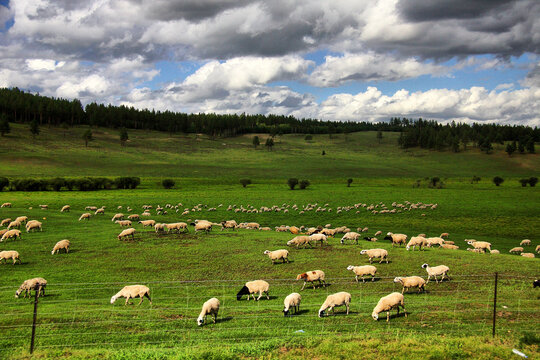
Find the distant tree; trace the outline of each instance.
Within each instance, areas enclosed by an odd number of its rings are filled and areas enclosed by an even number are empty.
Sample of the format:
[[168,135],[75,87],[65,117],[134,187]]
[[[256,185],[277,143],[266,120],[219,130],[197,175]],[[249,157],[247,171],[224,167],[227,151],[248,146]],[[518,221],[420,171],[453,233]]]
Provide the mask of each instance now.
[[9,123],[5,114],[2,114],[0,117],[0,133],[2,137],[6,134],[10,133],[10,127]]
[[440,178],[438,177],[432,177],[430,180],[429,188],[430,187],[437,187],[437,186],[440,182]]
[[519,182],[522,186],[522,187],[526,187],[527,185],[528,183],[529,185],[529,179],[520,179]]
[[171,179],[164,179],[162,182],[162,186],[166,189],[170,189],[174,187],[175,185],[175,181]]
[[0,177],[0,191],[2,191],[5,187],[9,186],[9,182],[10,183],[8,178],[4,177]]
[[493,147],[490,140],[486,138],[481,142],[479,146],[481,151],[485,152],[486,154],[490,154],[493,149]]
[[475,175],[475,176],[472,177],[471,183],[478,183],[481,179],[481,178]]
[[505,151],[507,152],[510,157],[516,150],[515,145],[514,145],[510,143],[508,145],[507,143],[506,149]]
[[497,176],[493,178],[493,182],[496,186],[500,186],[504,181],[504,179],[498,176]]
[[326,153],[325,150],[322,150],[322,154],[323,156],[327,154]]
[[69,128],[69,127],[68,123],[64,122],[63,121],[60,125],[60,126],[63,130],[63,135],[64,139],[66,137],[66,133]]
[[523,154],[525,151],[525,145],[523,141],[519,140],[518,143],[518,149],[521,154]]
[[353,180],[354,179],[351,178],[347,179],[347,187],[351,187],[350,186],[353,181]]
[[265,145],[267,147],[268,151],[272,151],[273,145],[274,147],[274,141],[272,137],[268,137],[266,140]]
[[299,180],[296,178],[289,178],[287,182],[288,185],[291,190],[294,190],[295,188],[297,184],[298,186]]
[[119,135],[121,143],[121,146],[125,146],[126,141],[129,139],[128,133],[126,128],[122,127],[120,130]]
[[257,148],[260,144],[260,140],[258,136],[254,136],[252,140],[252,143],[255,148]]
[[309,141],[311,141],[313,139],[312,135],[309,134],[305,136],[304,140]]
[[85,147],[87,147],[89,141],[93,141],[93,136],[92,132],[90,128],[89,128],[83,133],[82,138],[85,142]]
[[535,143],[533,138],[531,136],[527,141],[525,145],[527,152],[531,153],[535,153]]
[[29,129],[32,135],[32,136],[34,140],[36,136],[39,135],[40,131],[39,124],[37,120],[33,120],[30,124]]
[[309,180],[301,180],[299,184],[301,190],[302,189],[306,189],[310,184]]
[[241,185],[245,188],[252,183],[250,179],[240,179],[240,181]]
[[50,186],[56,191],[60,191],[62,187],[66,186],[66,180],[63,178],[56,177],[58,178],[54,178],[49,181]]
[[535,187],[536,183],[537,185],[538,179],[537,177],[532,177],[530,178],[529,179],[529,184],[531,187]]
[[378,141],[379,145],[380,144],[383,137],[382,131],[379,130],[377,133],[376,137]]

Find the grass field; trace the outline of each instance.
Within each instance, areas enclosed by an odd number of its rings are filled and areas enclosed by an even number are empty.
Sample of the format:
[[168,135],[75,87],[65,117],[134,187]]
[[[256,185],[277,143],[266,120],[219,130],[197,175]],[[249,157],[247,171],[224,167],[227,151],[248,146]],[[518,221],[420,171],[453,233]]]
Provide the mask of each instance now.
[[[17,250],[21,255],[23,265],[0,264],[0,303],[4,311],[0,325],[0,358],[27,358],[33,302],[12,297],[22,280],[40,275],[48,280],[47,295],[40,299],[35,358],[55,357],[128,359],[203,358],[368,358],[512,358],[511,348],[518,348],[532,358],[538,357],[540,295],[531,283],[540,270],[538,259],[527,259],[507,252],[526,237],[538,246],[539,189],[519,186],[516,179],[538,175],[538,155],[517,155],[511,158],[500,150],[489,156],[472,150],[458,154],[417,150],[405,152],[395,146],[395,134],[386,134],[380,146],[372,133],[314,137],[310,144],[300,135],[283,136],[272,152],[250,147],[250,136],[215,141],[156,133],[130,132],[131,144],[121,148],[114,130],[93,131],[97,140],[86,150],[76,128],[70,130],[63,145],[57,145],[64,135],[57,129],[45,129],[34,143],[25,128],[14,125],[11,136],[0,143],[2,175],[10,177],[41,176],[109,176],[130,175],[144,177],[140,189],[91,192],[1,192],[1,202],[13,202],[14,208],[0,208],[0,219],[24,215],[43,222],[43,232],[23,234],[23,239],[0,242],[0,250]],[[117,241],[120,226],[110,221],[118,205],[131,206],[139,214],[143,204],[162,205],[179,203],[188,208],[200,203],[219,210],[195,212],[183,217],[173,211],[163,216],[152,211],[152,218],[161,223],[193,219],[255,221],[264,226],[288,225],[369,227],[368,236],[377,231],[436,236],[446,231],[461,250],[430,249],[419,253],[391,247],[390,241],[362,242],[358,245],[341,245],[338,237],[330,239],[328,246],[312,249],[289,249],[292,263],[272,265],[262,251],[284,248],[291,234],[246,230],[192,234],[158,235],[135,224],[138,233],[135,241]],[[426,293],[404,295],[408,318],[393,316],[389,323],[371,320],[371,312],[380,297],[402,288],[392,281],[395,276],[426,275],[420,264],[449,265],[451,281],[428,284]],[[325,271],[329,287],[304,290],[300,315],[283,318],[283,298],[303,285],[295,280],[297,274],[318,268]],[[389,250],[389,263],[377,264],[377,281],[357,284],[346,266],[369,264],[359,249],[377,247]],[[360,203],[389,205],[393,202],[438,203],[437,210],[414,210],[393,214],[372,214],[363,208],[337,213],[335,208]],[[108,301],[122,286],[136,282],[150,286],[153,304],[123,306],[121,298],[113,306]],[[302,205],[310,203],[327,204],[334,212],[290,212],[234,213],[226,210],[228,204],[247,207]],[[319,319],[316,312],[328,294],[345,290],[352,294],[351,312],[347,317],[339,307],[335,316]],[[265,279],[270,283],[270,300],[237,302],[235,295],[246,280]],[[196,320],[203,302],[214,295],[222,301],[219,323],[197,327]],[[474,254],[464,250],[466,237],[491,242],[501,255]],[[411,188],[414,180],[432,176],[444,177],[445,189]],[[497,319],[497,337],[491,338],[494,272],[499,272]],[[107,206],[107,214],[84,222],[76,221],[87,205]],[[313,184],[306,190],[289,191],[284,181],[290,176],[309,179]],[[69,254],[50,255],[54,243],[67,237],[73,243]],[[176,189],[162,190],[158,184],[163,177],[176,178]],[[507,180],[498,188],[488,180],[498,174]],[[243,189],[238,183],[240,177],[250,177],[255,183]],[[484,178],[479,184],[469,184],[473,174]],[[73,207],[70,213],[58,212],[65,203]],[[50,211],[38,210],[38,204],[49,204]],[[355,180],[349,189],[344,182],[349,176]]]

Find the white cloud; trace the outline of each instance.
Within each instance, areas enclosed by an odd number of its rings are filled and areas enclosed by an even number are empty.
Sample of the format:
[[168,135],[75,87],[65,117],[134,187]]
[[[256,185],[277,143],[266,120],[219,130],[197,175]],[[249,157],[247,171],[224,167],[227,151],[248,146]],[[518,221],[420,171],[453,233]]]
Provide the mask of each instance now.
[[30,70],[35,71],[43,70],[50,71],[54,70],[65,65],[65,61],[56,62],[55,60],[49,59],[27,59],[26,64]]

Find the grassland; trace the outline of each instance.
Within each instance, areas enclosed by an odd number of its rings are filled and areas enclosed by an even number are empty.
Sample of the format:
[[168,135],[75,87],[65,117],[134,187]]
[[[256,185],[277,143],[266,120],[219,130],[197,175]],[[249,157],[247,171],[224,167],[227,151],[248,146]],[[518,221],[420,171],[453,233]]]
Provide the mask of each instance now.
[[[0,243],[0,250],[17,250],[21,254],[23,265],[0,265],[0,303],[4,312],[0,326],[0,357],[26,358],[33,303],[12,296],[22,280],[40,275],[49,281],[47,296],[40,299],[36,359],[57,357],[126,359],[197,358],[389,358],[511,358],[514,346],[532,357],[538,356],[539,294],[530,284],[539,271],[538,260],[507,254],[523,238],[532,238],[535,247],[539,242],[535,235],[540,214],[538,188],[521,188],[516,179],[538,175],[538,155],[517,155],[510,158],[500,149],[490,156],[472,150],[458,154],[417,150],[404,152],[395,146],[395,134],[387,134],[379,146],[373,133],[313,137],[313,142],[306,142],[301,135],[282,136],[272,152],[251,147],[250,136],[215,140],[158,133],[130,132],[131,143],[123,149],[114,130],[94,130],[96,140],[86,149],[78,133],[83,129],[70,129],[64,142],[62,130],[44,128],[35,143],[26,129],[15,125],[9,137],[0,142],[2,175],[10,177],[95,176],[143,176],[141,189],[91,192],[2,192],[0,200],[14,203],[11,209],[0,209],[0,218],[24,215],[44,222],[44,231],[23,235],[23,240]],[[313,249],[290,249],[292,263],[273,265],[261,252],[284,247],[291,234],[243,230],[181,235],[158,235],[137,225],[137,241],[117,241],[120,228],[109,220],[119,204],[140,213],[142,204],[178,204],[188,207],[201,203],[219,210],[190,213],[189,219],[255,221],[271,227],[283,224],[368,226],[370,235],[377,230],[432,235],[448,232],[461,250],[453,251],[432,249],[417,253],[391,247],[389,241],[343,245],[331,238],[329,246]],[[370,314],[380,296],[402,289],[392,282],[394,276],[426,274],[419,266],[425,262],[450,266],[452,281],[429,285],[425,294],[406,294],[407,317],[393,317],[389,323],[372,321]],[[282,317],[282,298],[301,287],[295,274],[316,268],[326,271],[329,287],[303,290],[302,314],[289,318]],[[357,285],[346,265],[368,264],[359,249],[376,246],[390,250],[390,263],[378,265],[378,281]],[[337,213],[335,208],[360,203],[390,205],[393,201],[438,203],[438,209],[374,215],[363,209]],[[330,213],[234,213],[224,210],[230,204],[241,206],[303,205],[317,202],[335,209]],[[127,283],[143,283],[150,286],[154,305],[128,306],[108,304],[111,296]],[[317,311],[327,294],[348,290],[353,296],[350,315],[318,319]],[[270,300],[237,302],[235,295],[244,281],[263,278],[271,282]],[[204,301],[215,295],[223,302],[219,323],[198,328],[195,320]],[[464,251],[466,237],[489,241],[502,252],[500,256],[480,255]],[[496,338],[490,339],[494,272],[500,272]],[[86,205],[107,206],[107,215],[84,222],[76,221]],[[445,189],[411,188],[414,180],[432,176],[444,178]],[[291,176],[312,180],[308,190],[288,190],[284,181]],[[55,242],[68,237],[73,243],[70,254],[50,255]],[[161,222],[188,221],[173,211],[164,216],[153,213],[152,218]],[[164,177],[176,178],[176,189],[160,190],[158,183]],[[237,183],[240,177],[250,177],[255,183],[244,189]],[[497,174],[507,181],[497,188],[488,180]],[[71,204],[72,213],[59,213],[61,205]],[[479,184],[469,184],[473,174],[484,178]],[[50,211],[37,210],[38,204],[49,204]],[[349,189],[344,182],[349,176],[355,180]]]

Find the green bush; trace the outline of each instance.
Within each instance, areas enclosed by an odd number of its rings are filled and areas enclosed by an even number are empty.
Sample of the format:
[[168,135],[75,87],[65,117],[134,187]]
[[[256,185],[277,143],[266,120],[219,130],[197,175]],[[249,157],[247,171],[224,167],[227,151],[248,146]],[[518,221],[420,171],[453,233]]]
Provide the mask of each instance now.
[[306,189],[310,184],[309,180],[304,180],[300,181],[300,189]]
[[297,184],[298,186],[299,180],[296,178],[289,178],[287,182],[288,185],[291,190],[294,190],[295,188]]
[[250,179],[240,179],[240,181],[241,185],[245,188],[246,186],[251,184],[252,183]]
[[4,188],[9,186],[9,182],[10,183],[8,178],[4,177],[0,177],[0,190],[1,192]]
[[164,179],[162,182],[162,186],[166,189],[170,189],[174,187],[175,185],[175,181],[171,179]]
[[533,187],[537,184],[538,180],[538,178],[536,177],[530,177],[528,181],[530,186]]
[[140,178],[138,177],[118,177],[120,178],[116,178],[114,182],[117,188],[120,189],[135,189],[140,183]]
[[504,182],[504,179],[498,176],[497,176],[492,179],[494,180],[492,180],[495,185],[498,186]]
[[313,139],[312,135],[308,134],[309,135],[306,135],[304,139],[307,141],[311,141]]
[[62,187],[64,187],[66,184],[66,180],[63,178],[56,177],[58,178],[49,179],[49,184],[54,191],[60,191]]
[[351,178],[347,179],[347,187],[351,187],[350,186],[353,181],[353,180],[354,179]]

